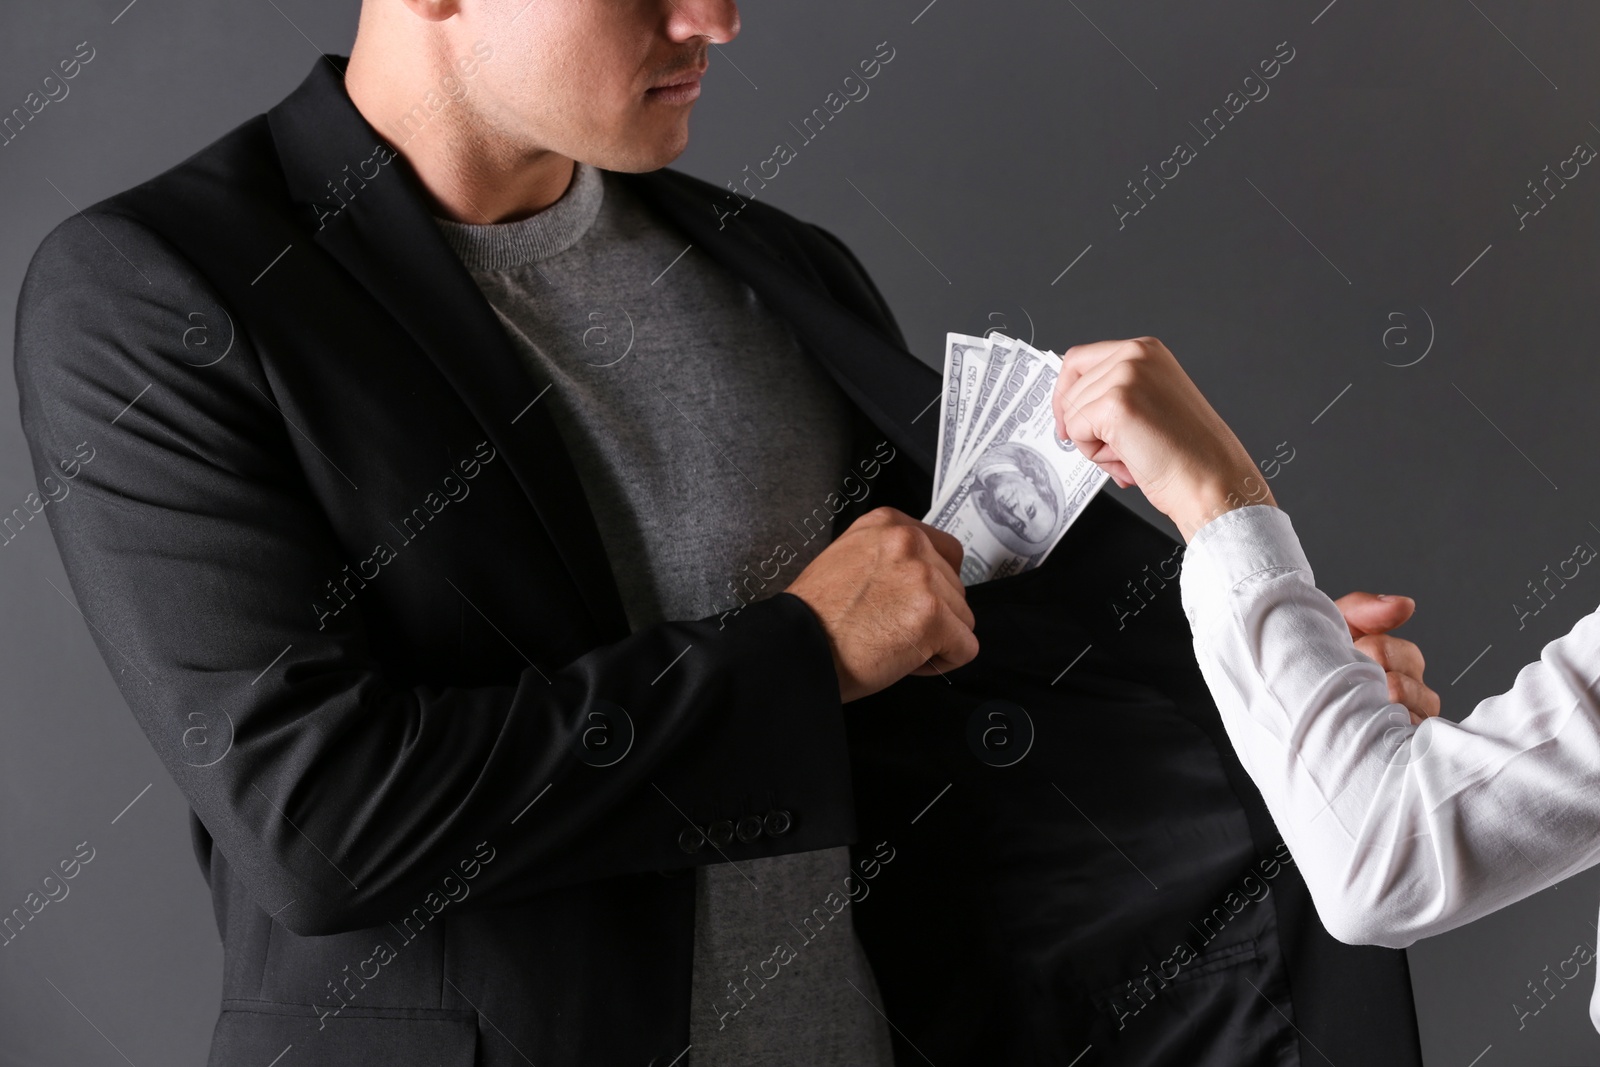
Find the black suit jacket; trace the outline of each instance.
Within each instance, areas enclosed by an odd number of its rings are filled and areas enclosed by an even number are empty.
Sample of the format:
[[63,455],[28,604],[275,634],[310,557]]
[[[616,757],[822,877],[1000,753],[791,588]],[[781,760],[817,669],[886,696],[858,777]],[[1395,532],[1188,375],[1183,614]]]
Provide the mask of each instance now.
[[[194,839],[225,946],[224,1002],[211,1062],[265,1064],[291,1043],[296,1063],[669,1064],[686,1049],[690,1000],[694,865],[857,843],[852,916],[874,960],[902,1061],[1066,1063],[1088,1046],[1087,1063],[1296,1063],[1316,1046],[1351,1063],[1417,1063],[1403,956],[1337,945],[1320,929],[1289,866],[1263,900],[1234,912],[1159,991],[1141,976],[1274,848],[1271,825],[1231,756],[1193,663],[1174,585],[1133,618],[1113,604],[1145,564],[1171,558],[1174,542],[1107,498],[1098,499],[1044,569],[972,590],[985,653],[946,679],[912,679],[842,710],[825,635],[802,601],[782,593],[731,616],[629,630],[582,491],[533,380],[433,223],[413,175],[351,105],[331,56],[288,99],[167,173],[63,223],[34,257],[19,304],[16,367],[25,429],[64,563],[96,642],[140,724],[194,809]],[[761,202],[741,206],[702,182],[668,170],[620,177],[699,250],[751,284],[855,403],[858,457],[881,460],[870,495],[837,518],[886,502],[918,514],[928,500],[938,376],[912,356],[870,279],[840,241]],[[977,709],[1032,721],[1036,750],[1006,768],[968,737]]]

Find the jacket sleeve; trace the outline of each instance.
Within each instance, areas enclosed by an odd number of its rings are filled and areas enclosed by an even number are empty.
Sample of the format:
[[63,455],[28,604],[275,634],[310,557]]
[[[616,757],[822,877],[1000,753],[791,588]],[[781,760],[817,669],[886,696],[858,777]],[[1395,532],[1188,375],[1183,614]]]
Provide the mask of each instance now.
[[[380,670],[357,612],[339,612],[319,629],[301,594],[347,562],[298,465],[266,371],[240,322],[228,354],[204,348],[195,314],[226,315],[215,292],[175,250],[139,222],[99,210],[58,226],[33,258],[18,305],[15,367],[23,424],[39,485],[27,509],[46,514],[88,628],[130,708],[191,806],[258,903],[296,934],[322,934],[373,926],[416,906],[444,875],[491,848],[466,907],[499,907],[547,889],[600,878],[846,844],[855,836],[842,710],[827,637],[807,605],[786,593],[752,605],[732,619],[661,623],[560,666],[533,666],[500,685],[418,686]],[[747,798],[773,796],[793,827],[750,843],[697,844],[693,817]]]

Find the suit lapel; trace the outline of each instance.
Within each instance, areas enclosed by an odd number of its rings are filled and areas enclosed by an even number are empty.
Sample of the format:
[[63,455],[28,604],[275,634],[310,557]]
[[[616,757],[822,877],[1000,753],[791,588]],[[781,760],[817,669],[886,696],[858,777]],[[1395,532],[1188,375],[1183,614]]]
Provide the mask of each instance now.
[[[616,584],[583,490],[546,403],[535,401],[550,383],[538,381],[518,357],[493,311],[439,232],[414,177],[399,158],[379,166],[376,177],[363,181],[376,164],[360,167],[384,141],[352,104],[333,65],[343,68],[343,57],[326,57],[293,95],[268,114],[291,194],[324,223],[314,234],[317,244],[340,263],[417,341],[483,427],[533,506],[602,634],[622,636],[629,630]],[[343,206],[327,184],[346,182],[353,173]]]

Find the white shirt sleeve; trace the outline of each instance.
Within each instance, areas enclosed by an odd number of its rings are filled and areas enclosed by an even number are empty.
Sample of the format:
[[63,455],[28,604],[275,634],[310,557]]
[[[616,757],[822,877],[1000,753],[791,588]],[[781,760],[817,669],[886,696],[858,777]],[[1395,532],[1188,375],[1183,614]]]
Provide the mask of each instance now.
[[1383,669],[1354,648],[1345,623],[1330,599],[1319,591],[1288,516],[1274,506],[1256,505],[1230,511],[1203,526],[1187,550],[1179,583],[1200,666],[1239,758],[1261,792],[1305,879],[1324,924],[1339,941],[1397,947],[1465,924],[1600,862],[1600,609],[1584,618],[1520,671],[1510,691],[1484,700],[1459,724],[1437,717],[1413,727],[1404,706],[1389,703]]

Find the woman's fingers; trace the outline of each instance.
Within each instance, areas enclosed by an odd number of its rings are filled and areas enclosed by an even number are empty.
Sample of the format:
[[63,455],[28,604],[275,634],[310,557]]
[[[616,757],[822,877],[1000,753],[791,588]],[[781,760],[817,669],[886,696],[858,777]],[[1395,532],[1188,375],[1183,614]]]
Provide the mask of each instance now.
[[1354,641],[1354,647],[1371,658],[1386,670],[1412,676],[1420,682],[1424,678],[1425,660],[1419,647],[1413,642],[1388,634],[1369,634]]
[[1440,715],[1441,702],[1438,694],[1415,677],[1397,672],[1388,672],[1386,676],[1388,682],[1390,702],[1404,705],[1411,714],[1414,721],[1419,722],[1426,718]]

